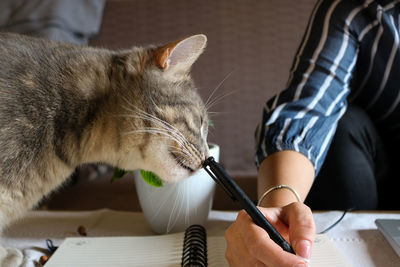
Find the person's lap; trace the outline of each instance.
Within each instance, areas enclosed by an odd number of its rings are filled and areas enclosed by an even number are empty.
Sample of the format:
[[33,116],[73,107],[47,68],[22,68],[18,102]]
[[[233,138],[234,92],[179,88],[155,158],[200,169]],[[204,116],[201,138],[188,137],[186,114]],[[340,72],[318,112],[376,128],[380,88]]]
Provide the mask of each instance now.
[[324,163],[319,174],[316,178],[305,203],[315,210],[340,209],[366,209],[370,210],[379,209],[396,209],[400,208],[400,201],[396,201],[397,182],[396,175],[393,168],[389,168],[388,157],[387,152],[372,122],[363,110],[355,106],[350,106],[338,124],[337,130]]

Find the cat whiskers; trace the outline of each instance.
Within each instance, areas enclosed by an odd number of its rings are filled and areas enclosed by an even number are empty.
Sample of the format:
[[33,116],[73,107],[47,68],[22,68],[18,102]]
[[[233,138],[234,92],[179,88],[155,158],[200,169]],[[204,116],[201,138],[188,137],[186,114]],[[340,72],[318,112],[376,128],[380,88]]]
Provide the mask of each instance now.
[[185,144],[183,140],[178,137],[175,136],[168,131],[165,131],[167,130],[161,128],[147,127],[148,128],[144,128],[136,130],[130,131],[123,133],[123,135],[127,135],[139,133],[148,133],[157,135],[158,134],[172,139],[177,142],[180,146],[183,146]]
[[208,104],[215,93],[222,85],[233,72],[235,70],[232,70],[232,71],[228,73],[225,77],[214,89],[211,93],[208,98],[205,102],[206,107],[207,105]]
[[181,134],[179,130],[174,127],[174,126],[163,120],[136,107],[133,108],[136,110],[132,110],[124,106],[123,108],[124,108],[134,113],[134,115],[130,114],[126,115],[121,115],[123,116],[134,117],[149,121],[155,124],[160,127],[164,128],[165,129],[169,132],[173,134],[177,137],[181,139],[182,139],[185,144],[189,144],[185,137]]
[[[152,220],[156,219],[159,215],[159,214],[164,206],[165,206],[169,198],[175,196],[173,187],[172,189],[171,187],[166,195],[165,193],[165,199],[161,201],[161,202],[158,208],[154,213],[152,216]],[[146,201],[152,201],[152,194],[157,194],[157,191],[152,190],[148,190],[147,194],[145,194],[149,196],[147,198],[148,200]]]
[[184,202],[182,201],[184,192],[182,192],[182,188],[181,187],[175,196],[175,199],[171,212],[168,222],[167,227],[167,233],[169,233],[175,225],[180,214],[182,210],[182,206]]
[[212,107],[220,102],[225,98],[235,93],[236,91],[237,90],[233,91],[227,92],[223,94],[218,96],[211,101],[205,105],[207,111],[209,114],[208,109],[209,111]]
[[204,104],[207,111],[211,109],[210,108],[219,102],[224,98],[234,93],[233,92],[233,91],[225,93],[216,97],[213,100],[212,98],[218,89],[220,89],[223,84],[231,75],[235,70],[233,70],[227,74],[224,78],[216,87],[211,93],[207,100],[205,102],[205,104]]
[[123,133],[123,135],[128,135],[140,133],[148,133],[156,135],[161,135],[162,137],[174,140],[178,145],[178,147],[168,145],[168,147],[174,148],[175,149],[179,149],[177,148],[181,149],[177,152],[185,154],[189,156],[191,155],[190,151],[186,148],[185,143],[180,139],[175,136],[170,134],[170,132],[163,130],[165,129],[155,128],[143,128],[141,129],[135,130]]
[[181,152],[181,155],[175,154],[177,153],[172,153],[172,154],[175,158],[176,162],[183,168],[189,170],[191,173],[195,171],[195,169],[194,169],[187,164],[187,159],[189,158],[190,160],[191,155],[188,157],[184,157]]
[[161,127],[165,129],[171,133],[178,138],[182,139],[183,143],[188,144],[190,144],[189,143],[182,133],[172,125],[165,121],[160,119],[153,115],[146,113],[142,114],[144,115],[143,119],[147,119],[148,121],[152,122]]
[[180,147],[178,148],[174,146],[168,145],[166,146],[172,149],[169,150],[175,154],[182,154],[184,156],[191,157],[192,155],[188,149]]
[[[120,116],[126,117],[130,117],[137,118],[142,120],[151,122],[155,127],[146,127],[141,129],[130,131],[123,134],[148,133],[156,135],[158,134],[165,137],[169,138],[177,143],[179,147],[169,146],[175,149],[180,149],[176,151],[169,150],[176,158],[178,162],[181,166],[193,170],[184,164],[188,158],[195,156],[200,157],[196,153],[192,153],[188,148],[190,147],[193,151],[197,151],[193,146],[178,129],[169,123],[151,114],[136,107],[131,104],[125,99],[129,106],[133,107],[133,111],[130,107],[123,106],[129,113]],[[178,157],[177,154],[184,155],[188,157]]]

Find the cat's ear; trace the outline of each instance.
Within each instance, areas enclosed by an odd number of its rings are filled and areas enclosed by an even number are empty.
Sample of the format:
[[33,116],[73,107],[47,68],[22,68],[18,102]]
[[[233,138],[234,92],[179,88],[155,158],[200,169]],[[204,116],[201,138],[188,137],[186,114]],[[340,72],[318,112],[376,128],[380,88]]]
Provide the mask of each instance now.
[[207,39],[205,35],[199,34],[165,45],[157,49],[155,55],[155,63],[159,68],[163,69],[166,73],[175,74],[182,72],[186,73],[189,71],[192,65],[197,59],[203,51],[207,43]]

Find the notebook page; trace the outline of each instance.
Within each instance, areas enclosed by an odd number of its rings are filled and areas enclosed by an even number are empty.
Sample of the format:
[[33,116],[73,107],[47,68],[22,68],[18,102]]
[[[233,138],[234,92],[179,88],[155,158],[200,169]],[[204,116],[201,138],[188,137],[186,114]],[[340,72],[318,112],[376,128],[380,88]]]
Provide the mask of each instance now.
[[309,265],[315,267],[315,266],[322,267],[335,267],[339,266],[344,267],[348,267],[352,266],[341,253],[332,243],[329,238],[326,234],[317,235],[314,241],[313,249],[311,259]]
[[209,266],[222,267],[228,267],[229,265],[226,259],[225,258],[226,242],[224,236],[211,236],[207,237],[207,246],[208,262]]
[[[324,234],[316,236],[314,243],[312,255],[309,265],[313,267],[335,267],[339,266],[344,267],[348,267],[352,266],[344,257],[336,247],[332,243],[327,235]],[[226,241],[225,241],[224,237],[217,236],[213,236],[207,238],[208,256],[208,260],[209,266],[220,266],[222,267],[229,266],[225,258]]]
[[140,266],[157,266],[161,267],[174,266],[180,266],[181,261],[184,233],[171,234],[159,236],[129,237],[113,237],[67,238],[52,256],[51,256],[45,267],[71,266],[80,267],[88,267],[92,266],[105,267],[113,266],[117,267]]
[[[180,266],[181,262],[184,233],[154,236],[116,237],[84,237],[80,238],[76,237],[66,239],[46,264],[46,267],[74,266],[78,267],[91,266],[107,267],[112,266],[118,267],[145,266],[168,267],[175,267]],[[310,266],[331,267],[342,266],[346,267],[351,265],[337,249],[329,239],[328,235],[317,235],[314,244]],[[224,236],[208,236],[207,243],[208,262],[209,266],[222,267],[229,266],[225,258],[226,242]]]

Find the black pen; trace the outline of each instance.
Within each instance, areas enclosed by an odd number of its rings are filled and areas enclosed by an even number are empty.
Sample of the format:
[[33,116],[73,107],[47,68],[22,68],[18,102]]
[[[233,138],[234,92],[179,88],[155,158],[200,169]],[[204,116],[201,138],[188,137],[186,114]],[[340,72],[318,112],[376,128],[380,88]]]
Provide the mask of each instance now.
[[207,172],[213,179],[234,201],[238,201],[242,208],[246,211],[256,224],[265,230],[268,234],[270,238],[284,250],[293,254],[296,254],[291,246],[280,234],[272,225],[267,219],[259,210],[256,206],[248,197],[243,191],[233,180],[223,168],[220,164],[215,161],[213,157],[210,157],[204,161],[203,167]]

